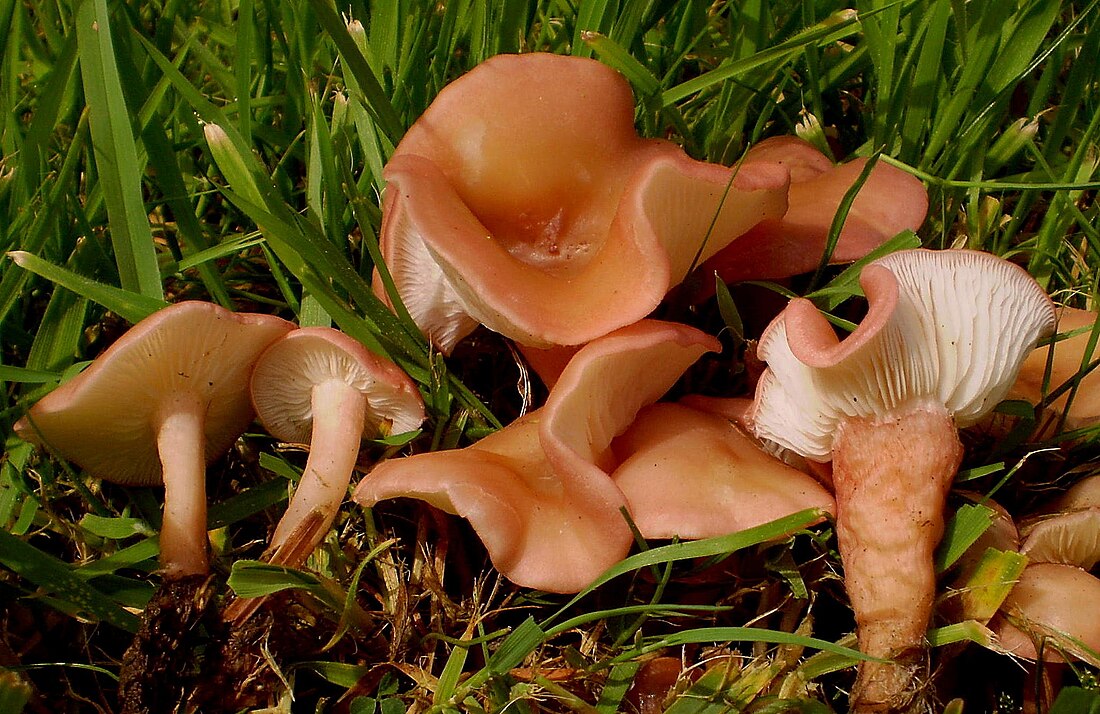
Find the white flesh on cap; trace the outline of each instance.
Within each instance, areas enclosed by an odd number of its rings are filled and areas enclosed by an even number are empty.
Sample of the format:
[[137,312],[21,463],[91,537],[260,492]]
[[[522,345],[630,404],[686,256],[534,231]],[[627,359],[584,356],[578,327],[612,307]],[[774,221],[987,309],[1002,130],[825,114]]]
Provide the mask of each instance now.
[[[757,406],[752,416],[756,433],[811,459],[829,461],[837,426],[845,418],[874,418],[904,410],[919,402],[938,405],[951,414],[958,427],[970,426],[994,408],[1008,391],[1022,362],[1039,338],[1054,330],[1054,307],[1048,297],[1021,268],[990,254],[971,251],[918,250],[897,252],[869,265],[861,278],[870,302],[867,318],[843,343],[830,345],[825,337],[811,347],[801,335],[790,336],[792,329],[820,335],[831,327],[809,302],[796,299],[762,335],[757,353],[769,364],[757,393]],[[793,323],[784,316],[796,315]]]
[[[264,557],[271,564],[300,567],[328,533],[345,498],[358,458],[362,439],[415,430],[425,420],[425,407],[414,382],[395,363],[372,353],[348,335],[328,327],[306,327],[273,344],[260,357],[252,376],[252,396],[258,417],[272,435],[284,441],[309,444],[309,453],[303,474],[287,508],[277,524]],[[226,620],[239,625],[258,609],[265,598],[236,599],[225,611]]]
[[833,478],[836,490],[838,540],[861,647],[870,656],[899,659],[897,664],[862,663],[852,694],[852,712],[907,707],[914,696],[935,589],[932,554],[942,534],[944,502],[962,455],[956,429],[979,420],[1003,398],[1028,352],[1054,328],[1054,306],[1038,284],[1017,266],[989,254],[967,251],[912,250],[895,253],[866,266],[860,279],[868,299],[868,313],[857,329],[842,342],[808,300],[795,300],[764,332],[757,352],[769,365],[760,382],[750,419],[757,434],[818,462],[833,459]]
[[425,407],[415,384],[401,369],[385,358],[375,355],[354,339],[329,327],[302,328],[272,345],[258,360],[252,379],[252,398],[259,418],[272,435],[285,441],[311,445],[303,476],[288,507],[280,521],[270,543],[271,562],[292,567],[298,567],[328,531],[345,497],[363,439],[416,430],[425,418]]

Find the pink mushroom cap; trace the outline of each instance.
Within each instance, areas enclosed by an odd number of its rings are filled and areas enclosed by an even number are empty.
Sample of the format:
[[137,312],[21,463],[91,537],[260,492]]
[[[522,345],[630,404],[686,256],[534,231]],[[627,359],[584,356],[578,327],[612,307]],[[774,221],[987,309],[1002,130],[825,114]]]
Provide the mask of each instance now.
[[1040,563],[1027,566],[1003,604],[1001,617],[993,623],[1000,648],[1014,655],[1032,660],[1039,659],[1041,642],[1043,661],[1064,662],[1063,653],[1097,663],[1100,650],[1100,619],[1096,615],[1096,603],[1100,602],[1100,579],[1075,566],[1061,564]]
[[[795,137],[783,136],[766,139],[753,147],[745,154],[743,168],[759,161],[784,165],[792,172],[787,211],[781,216],[767,218],[705,262],[698,273],[704,278],[694,299],[699,300],[713,294],[713,277],[715,273],[726,282],[783,278],[815,270],[824,256],[828,234],[845,193],[855,184],[868,160],[861,158],[836,165],[809,143]],[[928,206],[927,191],[919,179],[895,167],[881,162],[874,166],[849,209],[838,241],[828,261],[833,264],[857,261],[901,231],[918,229],[925,219]]]
[[592,59],[538,53],[492,57],[446,87],[403,138],[387,166],[380,246],[400,296],[419,326],[446,354],[479,323],[521,343],[537,347],[580,344],[647,316],[697,260],[703,260],[765,218],[780,216],[786,209],[788,170],[774,163],[756,162],[737,171],[689,159],[680,148],[666,141],[639,138],[633,124],[634,103],[629,85],[619,73]]
[[397,496],[416,498],[469,520],[499,572],[519,585],[558,592],[578,592],[627,553],[633,538],[621,511],[627,503],[607,473],[615,466],[610,441],[628,427],[640,409],[659,398],[704,352],[720,349],[717,340],[685,325],[645,320],[590,342],[570,361],[543,407],[464,449],[426,453],[381,463],[359,484],[352,498],[365,507]]
[[1100,561],[1100,476],[1093,475],[1080,480],[1035,516],[1024,522],[1021,527],[1023,538],[1021,550],[1032,562],[1057,563],[1075,565],[1089,571]]
[[[1036,348],[1023,363],[1018,376],[1007,398],[1025,400],[1037,406],[1045,395],[1043,385],[1050,361],[1049,388],[1054,389],[1071,380],[1088,361],[1100,358],[1100,349],[1086,359],[1086,351],[1092,336],[1092,328],[1100,316],[1097,312],[1060,306],[1058,310],[1058,332],[1063,333],[1077,333],[1048,345]],[[1100,421],[1100,368],[1083,376],[1070,403],[1070,392],[1064,393],[1048,405],[1051,423],[1055,422],[1058,415],[1065,415],[1065,428],[1071,430],[1085,427]]]
[[761,525],[805,509],[819,509],[825,515],[835,513],[835,500],[816,480],[765,452],[755,441],[725,418],[677,404],[659,403],[643,408],[630,428],[613,443],[620,463],[611,476],[626,496],[632,518],[643,538],[705,538],[723,535]]
[[142,320],[106,350],[87,369],[40,400],[14,428],[23,439],[47,445],[97,478],[129,486],[165,486],[164,513],[160,537],[161,561],[168,578],[205,574],[209,566],[207,554],[205,467],[229,448],[255,417],[248,395],[248,382],[255,361],[266,346],[295,328],[293,324],[274,316],[231,312],[209,302],[182,302],[167,307]]

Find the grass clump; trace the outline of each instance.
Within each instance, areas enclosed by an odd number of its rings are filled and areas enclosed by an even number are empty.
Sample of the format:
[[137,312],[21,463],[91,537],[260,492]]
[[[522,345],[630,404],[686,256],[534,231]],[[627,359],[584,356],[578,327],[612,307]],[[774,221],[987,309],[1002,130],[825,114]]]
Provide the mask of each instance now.
[[[0,1],[0,127],[0,358],[5,446],[0,475],[0,698],[13,711],[115,711],[122,655],[156,593],[158,493],[101,484],[13,437],[11,425],[32,403],[164,303],[196,298],[341,330],[396,361],[420,383],[432,417],[414,443],[374,443],[369,457],[464,445],[512,419],[541,397],[500,337],[480,332],[449,360],[433,353],[406,315],[389,311],[373,296],[383,165],[404,132],[446,84],[486,58],[502,52],[543,51],[593,56],[623,73],[634,87],[640,134],[672,138],[696,158],[732,163],[760,137],[797,132],[837,158],[874,155],[923,179],[932,205],[925,227],[895,244],[985,249],[1023,264],[1059,302],[1094,309],[1100,262],[1096,203],[1100,14],[1096,2],[923,0],[838,2],[469,2],[277,0],[216,2]],[[210,523],[218,568],[173,643],[189,652],[174,678],[208,712],[274,705],[297,711],[620,711],[636,705],[662,657],[692,666],[673,686],[665,711],[843,711],[857,656],[831,532],[825,524],[776,543],[769,538],[798,520],[712,541],[643,546],[605,581],[573,599],[521,590],[498,578],[465,524],[413,503],[395,503],[369,512],[345,506],[328,540],[300,573],[254,563],[305,458],[255,431],[210,469]],[[1026,511],[1094,469],[1096,428],[1034,444],[972,435],[960,487],[995,496],[1014,512]],[[962,642],[985,635],[973,630],[938,632],[937,707],[957,697],[969,711],[1011,712],[1029,695],[1011,661]],[[749,339],[759,334],[756,288],[722,286],[715,304],[675,316],[713,333],[732,323]],[[235,589],[275,593],[276,605],[231,639],[208,614],[228,583]],[[821,305],[852,292],[854,273],[831,270],[781,287],[791,295],[819,289]],[[1095,670],[1083,665],[1065,699],[1095,702]],[[690,376],[715,392],[731,388],[710,366]],[[964,522],[948,533],[974,533]]]

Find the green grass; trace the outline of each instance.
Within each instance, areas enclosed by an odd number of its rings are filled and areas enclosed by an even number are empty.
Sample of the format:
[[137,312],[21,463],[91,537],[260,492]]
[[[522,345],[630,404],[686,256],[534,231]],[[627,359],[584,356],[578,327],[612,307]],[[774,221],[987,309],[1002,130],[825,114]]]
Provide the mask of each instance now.
[[[622,72],[634,87],[640,133],[673,138],[697,158],[731,163],[758,138],[797,131],[840,158],[876,154],[927,182],[931,213],[916,239],[931,247],[963,246],[992,251],[1023,264],[1059,302],[1091,308],[1100,278],[1100,234],[1095,195],[1100,167],[1100,11],[1093,2],[906,0],[895,2],[638,2],[550,0],[479,2],[275,0],[137,2],[0,0],[0,208],[0,361],[5,449],[0,475],[0,696],[19,703],[32,685],[34,711],[111,711],[122,653],[155,586],[159,493],[102,485],[10,436],[12,423],[39,397],[166,300],[201,299],[314,324],[333,324],[406,368],[424,389],[432,417],[413,449],[466,444],[515,416],[517,371],[499,340],[484,335],[476,348],[447,361],[432,353],[407,316],[393,314],[372,295],[382,167],[403,133],[445,84],[494,53],[540,50],[593,56]],[[367,511],[348,507],[304,575],[251,566],[303,459],[253,431],[211,472],[212,523],[223,542],[214,585],[284,589],[285,618],[316,627],[269,635],[268,656],[302,712],[324,702],[343,711],[556,711],[617,712],[642,660],[654,653],[720,663],[693,682],[669,712],[842,710],[852,675],[851,624],[827,525],[775,544],[767,533],[642,550],[599,586],[573,599],[520,590],[498,578],[464,524],[408,503]],[[1094,467],[1094,431],[1073,445],[1030,455],[1019,442],[995,447],[972,438],[965,485],[1023,509]],[[1002,677],[944,692],[968,698],[966,711],[1015,711],[1002,702],[1024,692],[1011,664],[971,647],[937,649],[944,671],[981,664]],[[751,293],[734,288],[689,319],[712,333],[753,313]],[[853,293],[855,271],[830,270],[786,289],[814,294],[830,310]],[[948,560],[975,524],[959,523],[943,550]],[[398,452],[404,445],[376,444],[372,457]]]

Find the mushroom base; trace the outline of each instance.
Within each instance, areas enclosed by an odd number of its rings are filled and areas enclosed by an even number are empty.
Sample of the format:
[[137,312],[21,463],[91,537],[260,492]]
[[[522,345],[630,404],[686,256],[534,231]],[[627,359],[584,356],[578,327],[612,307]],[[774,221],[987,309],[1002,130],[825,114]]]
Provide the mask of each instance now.
[[945,500],[963,453],[953,421],[943,409],[931,408],[916,410],[892,418],[873,420],[851,419],[842,423],[834,448],[833,475],[836,491],[838,544],[845,571],[845,583],[856,618],[859,646],[864,653],[892,661],[861,663],[852,694],[852,712],[909,712],[918,698],[919,675],[926,662],[926,634],[936,593],[933,553],[943,534]]

